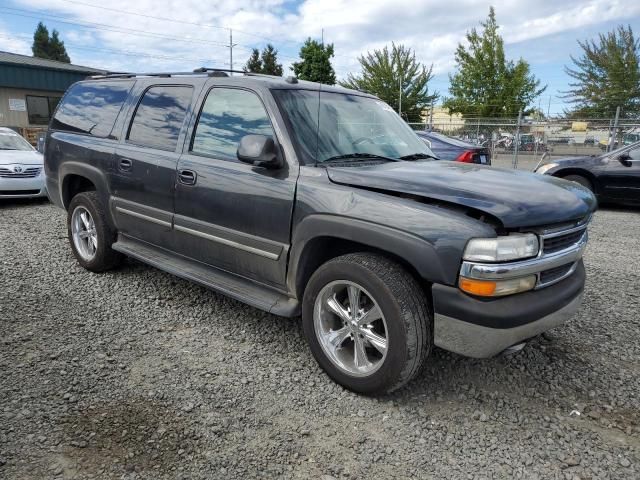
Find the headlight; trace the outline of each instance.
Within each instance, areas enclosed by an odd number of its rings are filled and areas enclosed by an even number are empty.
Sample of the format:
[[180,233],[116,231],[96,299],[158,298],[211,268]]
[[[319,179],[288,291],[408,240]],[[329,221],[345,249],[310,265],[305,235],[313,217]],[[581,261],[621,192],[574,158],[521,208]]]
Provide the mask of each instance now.
[[546,164],[541,166],[534,172],[540,174],[544,174],[549,170],[558,166],[558,164],[554,163],[548,163]]
[[539,244],[537,236],[533,234],[513,234],[506,236],[501,236],[494,238],[482,238],[472,239],[468,242],[464,252],[463,259],[468,261],[491,262],[501,262],[532,257],[537,256],[539,249]]

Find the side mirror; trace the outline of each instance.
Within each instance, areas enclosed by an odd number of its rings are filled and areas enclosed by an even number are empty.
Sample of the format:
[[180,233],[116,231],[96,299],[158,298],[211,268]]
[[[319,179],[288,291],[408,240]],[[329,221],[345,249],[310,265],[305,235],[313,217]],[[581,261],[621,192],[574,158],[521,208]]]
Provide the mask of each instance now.
[[624,166],[629,167],[632,165],[632,159],[628,152],[625,152],[617,157],[617,158]]
[[273,169],[282,167],[283,165],[273,138],[262,135],[255,135],[246,135],[241,138],[237,151],[237,156],[240,161],[256,166]]

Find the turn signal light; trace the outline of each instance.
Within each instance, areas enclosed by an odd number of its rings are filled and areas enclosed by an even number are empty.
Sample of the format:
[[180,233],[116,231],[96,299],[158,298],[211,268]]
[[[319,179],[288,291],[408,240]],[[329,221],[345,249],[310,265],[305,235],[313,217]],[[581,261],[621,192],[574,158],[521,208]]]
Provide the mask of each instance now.
[[478,280],[464,277],[460,277],[459,284],[459,288],[463,291],[472,295],[488,297],[503,296],[522,292],[534,289],[537,279],[535,275],[531,275],[525,277],[503,280]]

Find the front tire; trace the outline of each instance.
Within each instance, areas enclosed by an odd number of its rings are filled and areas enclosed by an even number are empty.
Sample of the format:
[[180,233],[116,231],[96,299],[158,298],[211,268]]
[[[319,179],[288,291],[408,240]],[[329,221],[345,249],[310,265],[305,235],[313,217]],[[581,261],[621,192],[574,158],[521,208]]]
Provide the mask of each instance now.
[[105,211],[95,191],[88,191],[77,194],[71,201],[68,210],[67,224],[69,241],[73,252],[78,262],[83,268],[95,272],[102,272],[114,268],[122,262],[124,257],[118,252],[114,251],[111,247],[116,238],[116,233],[109,225]]
[[318,363],[333,380],[352,391],[365,394],[379,394],[389,392],[401,387],[411,380],[420,370],[431,350],[433,343],[433,317],[426,295],[414,277],[399,264],[381,255],[366,253],[352,253],[333,259],[323,265],[313,274],[306,287],[303,302],[303,328],[313,354]]

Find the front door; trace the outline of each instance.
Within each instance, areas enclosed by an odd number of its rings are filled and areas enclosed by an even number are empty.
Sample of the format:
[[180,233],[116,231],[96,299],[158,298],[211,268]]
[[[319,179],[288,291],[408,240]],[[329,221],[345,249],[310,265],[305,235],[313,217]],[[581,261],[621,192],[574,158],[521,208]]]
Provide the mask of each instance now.
[[[604,195],[611,199],[621,201],[640,202],[640,147],[636,147],[613,157],[609,161],[603,168],[600,176],[603,187]],[[623,162],[618,159],[620,155],[628,156],[628,160]]]
[[125,141],[116,148],[114,172],[111,181],[112,196],[111,207],[119,231],[129,236],[159,246],[169,247],[172,236],[173,198],[176,170],[180,154],[177,147],[186,114],[193,97],[193,87],[182,85],[155,85],[146,89],[143,93],[126,131]]
[[258,134],[270,136],[278,143],[268,112],[258,94],[250,90],[230,87],[215,87],[209,91],[203,103],[199,117],[193,128],[188,150],[180,159],[177,174],[174,227],[176,243],[174,247],[179,253],[209,265],[277,287],[285,286],[287,254],[289,247],[291,222],[298,168],[286,162],[283,168],[271,170],[242,163],[236,158],[239,140],[246,134]]

